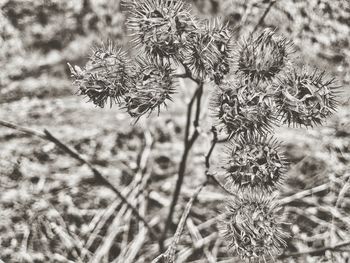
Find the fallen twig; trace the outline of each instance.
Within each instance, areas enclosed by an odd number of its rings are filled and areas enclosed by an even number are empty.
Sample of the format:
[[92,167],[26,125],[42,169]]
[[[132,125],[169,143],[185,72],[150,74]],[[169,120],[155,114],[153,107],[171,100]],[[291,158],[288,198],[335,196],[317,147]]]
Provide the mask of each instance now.
[[331,183],[326,183],[321,185],[320,185],[313,188],[309,189],[293,194],[293,195],[282,198],[279,202],[281,205],[285,205],[297,200],[301,199],[309,195],[310,195],[327,190],[331,185]]
[[175,256],[177,245],[180,239],[183,230],[185,225],[186,220],[188,216],[193,203],[197,198],[200,192],[207,183],[207,179],[203,184],[198,187],[193,195],[187,204],[178,225],[171,244],[166,251],[153,260],[152,263],[174,263],[175,261]]
[[293,257],[297,257],[309,254],[313,254],[317,253],[318,254],[327,251],[336,251],[341,248],[346,246],[350,245],[350,241],[345,241],[332,246],[327,246],[317,249],[304,251],[296,252],[288,254],[283,254],[279,257],[280,259],[284,258]]
[[154,238],[158,238],[158,236],[143,217],[139,213],[135,207],[129,203],[126,197],[111,183],[93,166],[90,162],[86,160],[78,153],[74,150],[70,148],[58,139],[52,135],[49,131],[45,129],[43,133],[24,127],[8,122],[0,120],[0,125],[9,128],[16,130],[29,135],[38,137],[45,140],[52,142],[62,150],[81,163],[87,165],[93,173],[96,179],[98,180],[115,192],[120,199],[121,199],[123,203],[127,205],[129,209],[131,209],[134,214],[137,218],[139,220],[147,227],[151,234]]

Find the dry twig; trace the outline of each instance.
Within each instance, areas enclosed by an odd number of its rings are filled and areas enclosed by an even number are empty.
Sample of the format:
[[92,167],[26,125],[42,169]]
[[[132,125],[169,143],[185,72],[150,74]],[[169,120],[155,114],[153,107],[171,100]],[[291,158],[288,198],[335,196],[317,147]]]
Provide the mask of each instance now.
[[187,204],[178,225],[171,244],[166,251],[153,260],[152,263],[174,263],[175,261],[175,256],[177,245],[180,239],[183,230],[185,225],[186,220],[189,214],[191,208],[194,202],[197,198],[200,192],[207,183],[207,179],[203,184],[198,187],[193,195]]
[[84,159],[81,155],[66,145],[58,139],[52,135],[49,131],[45,129],[43,133],[24,127],[8,122],[0,120],[0,125],[9,128],[16,130],[29,135],[38,137],[45,140],[52,142],[62,150],[81,163],[87,165],[93,173],[96,179],[114,191],[124,204],[126,204],[133,213],[137,218],[139,220],[149,229],[150,233],[153,237],[157,238],[158,236],[143,217],[142,217],[134,206],[130,204],[126,197],[111,183],[88,161]]

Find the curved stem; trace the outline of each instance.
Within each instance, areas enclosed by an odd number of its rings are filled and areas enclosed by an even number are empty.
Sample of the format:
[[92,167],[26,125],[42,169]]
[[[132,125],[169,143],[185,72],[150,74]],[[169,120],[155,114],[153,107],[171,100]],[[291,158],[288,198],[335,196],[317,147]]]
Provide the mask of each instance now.
[[205,165],[207,169],[208,171],[210,167],[210,158],[213,151],[218,141],[218,135],[217,130],[214,125],[213,127],[212,125],[211,131],[213,135],[213,137],[210,149],[209,150],[205,157]]
[[[184,145],[184,150],[181,161],[179,167],[178,175],[176,184],[172,200],[166,222],[160,240],[160,247],[161,253],[164,249],[164,242],[167,233],[172,222],[173,215],[180,193],[183,182],[184,176],[186,171],[186,167],[188,155],[194,143],[199,135],[199,119],[200,115],[201,99],[203,92],[203,84],[204,83],[200,82],[198,87],[195,92],[191,100],[188,105],[187,115],[187,119],[185,132]],[[189,136],[191,123],[192,109],[193,104],[196,99],[196,107],[195,118],[193,123],[194,127],[193,133],[191,137]]]

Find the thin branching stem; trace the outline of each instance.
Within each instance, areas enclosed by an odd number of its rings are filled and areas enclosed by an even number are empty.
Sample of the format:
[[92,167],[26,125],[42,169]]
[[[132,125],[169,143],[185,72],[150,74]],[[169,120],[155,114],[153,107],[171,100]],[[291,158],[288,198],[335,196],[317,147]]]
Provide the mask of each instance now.
[[[179,197],[185,174],[188,155],[194,143],[199,135],[199,120],[200,114],[201,100],[203,92],[203,84],[201,81],[188,105],[187,114],[187,118],[185,131],[184,146],[184,150],[181,161],[179,167],[178,175],[176,184],[168,214],[160,241],[160,250],[163,251],[164,249],[164,241],[169,228],[172,223],[172,219],[175,208]],[[196,107],[195,118],[193,123],[194,127],[194,130],[191,137],[189,136],[191,124],[192,109],[194,101],[196,101]]]
[[207,169],[207,171],[210,167],[210,158],[213,151],[218,141],[218,135],[217,130],[215,126],[212,126],[211,131],[213,135],[213,137],[210,149],[209,150],[205,157],[205,165]]
[[256,31],[259,27],[260,26],[263,24],[265,18],[273,6],[277,1],[278,0],[270,0],[270,2],[268,6],[265,10],[263,14],[260,18],[258,22],[255,26],[252,32],[252,34],[256,32]]
[[181,64],[183,67],[185,71],[185,73],[177,74],[173,75],[176,77],[182,78],[186,78],[190,79],[199,85],[201,85],[202,81],[202,80],[199,79],[194,77],[191,71],[187,65],[185,63],[181,62]]
[[209,150],[205,156],[206,175],[208,182],[210,179],[228,194],[234,196],[236,196],[237,195],[231,192],[223,185],[220,182],[215,176],[214,174],[209,172],[210,166],[210,158],[218,142],[218,135],[217,130],[215,126],[212,126],[211,131],[213,135],[211,146],[209,149]]
[[186,125],[185,129],[184,144],[185,149],[189,141],[189,136],[191,125],[192,114],[192,110],[193,104],[198,95],[199,89],[196,89],[196,90],[191,99],[188,105],[187,114]]
[[185,224],[190,212],[191,208],[193,204],[196,200],[198,196],[201,191],[206,185],[208,182],[208,177],[194,192],[191,198],[188,202],[181,217],[180,221],[178,225],[175,233],[172,240],[171,244],[166,251],[153,260],[152,263],[169,262],[175,262],[175,256],[177,245],[180,240],[181,235],[183,231]]
[[223,190],[223,191],[232,196],[237,197],[237,195],[229,190],[216,178],[214,174],[208,172],[208,173],[205,175],[209,178]]
[[98,182],[100,182],[110,188],[120,198],[123,203],[127,205],[139,221],[141,221],[150,232],[153,238],[158,238],[158,236],[155,232],[149,225],[145,218],[140,215],[138,211],[127,199],[118,189],[103,176],[101,172],[96,169],[90,162],[86,160],[77,152],[66,145],[61,141],[50,133],[46,128],[43,133],[24,127],[8,122],[0,120],[0,125],[9,128],[16,130],[29,135],[38,137],[45,140],[52,142],[58,147],[66,153],[83,164],[87,165],[94,175]]
[[180,78],[190,78],[191,79],[189,75],[186,73],[182,73],[178,74],[174,74],[173,77]]

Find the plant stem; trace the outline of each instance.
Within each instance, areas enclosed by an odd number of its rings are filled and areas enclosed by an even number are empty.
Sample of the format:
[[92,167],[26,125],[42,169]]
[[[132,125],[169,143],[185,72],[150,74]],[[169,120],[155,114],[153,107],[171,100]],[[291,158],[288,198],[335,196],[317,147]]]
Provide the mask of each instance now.
[[255,26],[252,32],[252,34],[255,33],[259,26],[261,26],[264,21],[265,18],[273,6],[276,2],[278,0],[270,0],[270,2],[268,6],[265,10],[263,14],[256,25]]
[[213,135],[213,137],[210,149],[209,150],[205,156],[206,175],[208,182],[210,179],[215,183],[227,193],[230,195],[236,196],[237,195],[231,192],[223,185],[220,182],[215,176],[215,175],[209,172],[210,164],[210,158],[216,145],[219,141],[218,140],[218,134],[216,129],[215,126],[212,126],[211,131]]
[[213,135],[213,137],[210,149],[209,150],[205,157],[205,164],[208,171],[210,167],[210,158],[213,151],[218,141],[218,134],[216,129],[215,126],[212,126],[211,131]]
[[152,261],[152,263],[171,262],[175,262],[175,258],[176,248],[179,241],[184,228],[185,224],[190,212],[190,210],[193,204],[197,198],[202,189],[205,187],[208,182],[208,178],[199,186],[198,186],[191,198],[188,202],[181,217],[180,221],[178,225],[172,241],[171,244],[165,252]]
[[[185,131],[184,146],[184,150],[181,161],[179,167],[178,175],[176,184],[172,200],[169,211],[163,231],[160,240],[160,252],[164,251],[164,241],[170,226],[172,223],[172,219],[173,215],[180,193],[183,182],[184,176],[186,171],[186,167],[188,155],[194,143],[199,135],[199,121],[200,113],[201,99],[203,92],[203,84],[204,83],[200,82],[198,87],[195,92],[188,105],[187,114],[187,118]],[[196,99],[196,107],[195,118],[193,124],[194,130],[192,135],[190,139],[189,137],[191,122],[192,110],[193,104]]]

